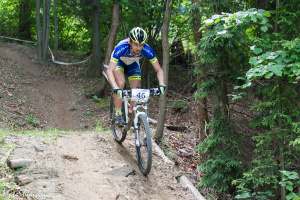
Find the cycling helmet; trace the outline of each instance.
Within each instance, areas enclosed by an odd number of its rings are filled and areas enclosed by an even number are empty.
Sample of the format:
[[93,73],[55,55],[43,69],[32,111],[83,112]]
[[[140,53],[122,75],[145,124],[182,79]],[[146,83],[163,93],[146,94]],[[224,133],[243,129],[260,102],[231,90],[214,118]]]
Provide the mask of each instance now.
[[134,27],[129,33],[129,38],[133,41],[137,43],[144,44],[147,39],[147,33],[142,28],[138,27]]

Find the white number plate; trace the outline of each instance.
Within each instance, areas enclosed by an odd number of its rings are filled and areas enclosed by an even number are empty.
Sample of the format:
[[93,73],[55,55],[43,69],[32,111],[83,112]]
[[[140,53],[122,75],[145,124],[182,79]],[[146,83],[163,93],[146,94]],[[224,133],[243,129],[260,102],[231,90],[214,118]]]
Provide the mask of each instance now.
[[149,98],[150,94],[150,90],[146,89],[132,89],[132,100],[133,100],[137,102],[147,102]]

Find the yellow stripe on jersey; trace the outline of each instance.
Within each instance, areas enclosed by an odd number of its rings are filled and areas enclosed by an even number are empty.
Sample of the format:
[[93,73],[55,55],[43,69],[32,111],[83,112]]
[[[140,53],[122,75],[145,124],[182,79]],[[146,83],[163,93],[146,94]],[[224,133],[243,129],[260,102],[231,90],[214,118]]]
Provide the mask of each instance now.
[[117,66],[115,70],[116,70],[124,72],[124,68],[120,66]]
[[118,59],[112,57],[111,60],[112,62],[117,63],[118,63]]
[[152,64],[156,62],[157,60],[157,58],[155,57],[149,60]]

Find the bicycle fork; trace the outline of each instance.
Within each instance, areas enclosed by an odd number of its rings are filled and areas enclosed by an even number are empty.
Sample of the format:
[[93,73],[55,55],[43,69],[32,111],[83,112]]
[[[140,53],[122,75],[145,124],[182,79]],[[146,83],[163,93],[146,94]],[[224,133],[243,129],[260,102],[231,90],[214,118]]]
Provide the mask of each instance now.
[[137,112],[137,109],[140,107],[144,107],[142,108],[147,109],[147,107],[143,106],[138,106],[134,107],[134,112],[135,114],[133,123],[135,135],[135,144],[138,148],[139,147],[141,146],[140,135],[140,130],[139,132],[140,125],[138,123],[139,116],[144,115],[147,119],[147,115],[146,112]]

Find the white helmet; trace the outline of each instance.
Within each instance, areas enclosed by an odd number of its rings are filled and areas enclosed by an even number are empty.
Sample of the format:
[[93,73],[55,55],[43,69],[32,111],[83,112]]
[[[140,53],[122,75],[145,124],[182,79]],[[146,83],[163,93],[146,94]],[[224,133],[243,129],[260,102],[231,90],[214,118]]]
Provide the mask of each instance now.
[[137,43],[144,44],[147,39],[147,33],[142,28],[138,27],[134,27],[129,33],[129,36],[131,40]]

